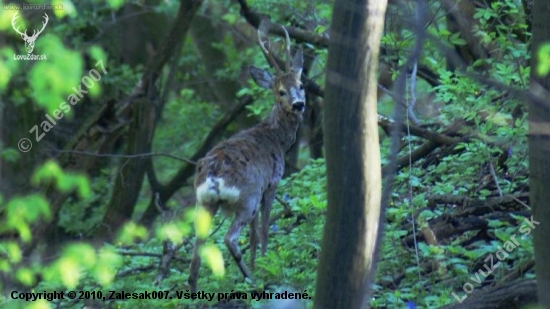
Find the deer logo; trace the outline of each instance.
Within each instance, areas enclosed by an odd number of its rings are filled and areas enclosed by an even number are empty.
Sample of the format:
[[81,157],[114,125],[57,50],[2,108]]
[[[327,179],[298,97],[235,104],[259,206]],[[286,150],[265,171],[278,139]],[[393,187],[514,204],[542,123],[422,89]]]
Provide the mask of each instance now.
[[39,35],[44,29],[48,22],[49,18],[47,14],[45,13],[44,17],[45,21],[43,23],[42,29],[37,32],[37,30],[33,30],[33,35],[31,36],[27,35],[27,30],[26,28],[24,32],[19,31],[19,26],[16,27],[16,19],[20,17],[17,12],[13,15],[11,23],[14,30],[21,35],[21,37],[25,42],[25,47],[28,54],[31,54],[34,48],[34,45],[36,40]]
[[[278,184],[282,177],[285,165],[284,156],[295,140],[297,130],[306,107],[305,92],[301,79],[303,58],[301,49],[292,58],[290,50],[290,37],[283,26],[286,42],[286,61],[284,69],[280,68],[274,56],[262,39],[262,31],[258,30],[259,46],[275,71],[275,76],[265,70],[251,66],[250,71],[252,77],[259,86],[272,91],[275,101],[271,115],[255,126],[239,133],[220,143],[207,153],[205,157],[198,162],[195,183],[195,188],[198,207],[202,207],[213,217],[220,209],[227,215],[234,216],[224,240],[229,251],[245,278],[252,279],[251,273],[242,261],[242,254],[237,240],[244,226],[250,223],[250,263],[253,268],[259,239],[262,256],[266,253],[270,221],[270,212]],[[200,265],[199,247],[205,242],[205,238],[197,236],[195,242],[188,281],[192,292],[196,292]],[[258,213],[261,214],[261,227],[258,236]]]

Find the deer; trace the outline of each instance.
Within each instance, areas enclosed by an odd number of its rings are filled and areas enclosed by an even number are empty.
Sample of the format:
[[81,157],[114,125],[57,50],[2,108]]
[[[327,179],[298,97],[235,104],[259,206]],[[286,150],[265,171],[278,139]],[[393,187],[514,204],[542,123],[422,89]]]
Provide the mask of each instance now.
[[13,28],[21,37],[25,42],[25,46],[27,53],[31,54],[34,48],[35,41],[45,28],[47,24],[49,19],[48,15],[45,12],[43,17],[46,21],[42,22],[42,29],[37,32],[37,30],[33,30],[33,35],[31,36],[27,35],[27,29],[23,32],[19,31],[19,26],[16,27],[16,19],[20,17],[17,12],[12,16],[12,20],[11,23]]
[[[275,103],[269,116],[258,124],[233,136],[218,144],[197,162],[196,173],[194,184],[197,203],[197,207],[203,207],[213,218],[220,208],[226,217],[235,215],[224,238],[225,244],[244,277],[252,281],[252,276],[242,259],[242,254],[237,241],[244,226],[250,223],[250,265],[253,270],[258,238],[258,207],[261,214],[260,239],[262,256],[266,253],[269,234],[269,218],[277,187],[282,177],[285,166],[284,156],[293,144],[306,107],[304,87],[301,81],[301,76],[303,65],[303,56],[300,48],[292,59],[290,49],[290,38],[284,26],[286,58],[284,70],[280,68],[269,47],[269,40],[267,40],[267,48],[262,39],[262,31],[258,29],[258,38],[261,49],[270,64],[276,71],[274,75],[265,70],[252,66],[248,69],[256,84],[262,88],[271,90],[274,96]],[[197,235],[194,245],[188,280],[192,292],[196,292],[200,265],[199,249],[206,239]]]

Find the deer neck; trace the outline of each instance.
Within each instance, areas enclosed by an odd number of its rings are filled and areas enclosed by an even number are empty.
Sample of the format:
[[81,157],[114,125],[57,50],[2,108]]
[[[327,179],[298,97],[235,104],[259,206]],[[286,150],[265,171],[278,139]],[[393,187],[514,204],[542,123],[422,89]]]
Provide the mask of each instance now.
[[271,113],[264,121],[264,125],[266,125],[271,134],[271,139],[280,146],[283,150],[285,152],[292,146],[295,140],[297,130],[302,119],[302,115],[287,111],[282,108],[280,104],[276,104]]

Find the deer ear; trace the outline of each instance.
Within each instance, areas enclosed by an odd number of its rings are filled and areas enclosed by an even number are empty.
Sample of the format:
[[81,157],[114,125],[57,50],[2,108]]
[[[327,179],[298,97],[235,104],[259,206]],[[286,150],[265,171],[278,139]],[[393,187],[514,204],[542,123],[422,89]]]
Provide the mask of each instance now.
[[258,86],[268,89],[271,89],[273,84],[273,77],[270,73],[265,70],[252,66],[250,66],[250,72],[252,77]]
[[303,54],[302,49],[298,49],[298,50],[295,55],[292,64],[292,70],[298,74],[300,76],[302,72],[303,66]]

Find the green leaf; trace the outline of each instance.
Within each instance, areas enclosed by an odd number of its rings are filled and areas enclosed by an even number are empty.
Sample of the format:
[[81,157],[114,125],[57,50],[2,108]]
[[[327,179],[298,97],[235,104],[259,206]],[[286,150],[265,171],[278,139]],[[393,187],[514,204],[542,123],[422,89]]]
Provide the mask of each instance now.
[[449,40],[452,44],[461,46],[466,45],[467,45],[467,43],[464,39],[460,38],[460,33],[453,33],[449,38]]
[[[104,52],[102,48],[96,45],[93,45],[89,47],[88,52],[93,59],[94,66],[96,70],[102,74],[104,74],[102,67],[106,69],[104,70],[108,72],[105,66],[107,62],[107,56],[105,52]],[[98,64],[99,61],[102,61],[102,63]]]
[[2,150],[0,153],[0,157],[4,160],[8,162],[16,162],[20,155],[20,152],[17,151],[13,148],[9,148]]
[[15,264],[20,262],[22,258],[22,253],[21,249],[17,243],[12,241],[8,241],[10,242],[4,242],[0,243],[0,253],[2,253],[2,255],[7,256],[10,262]]
[[57,7],[62,7],[62,9],[54,9],[53,12],[57,18],[62,18],[66,16],[75,17],[78,15],[78,14],[75,7],[71,1],[69,0],[52,0],[52,5],[59,6]]
[[31,269],[23,267],[17,270],[15,275],[18,281],[27,286],[31,286],[35,284],[35,277],[34,273]]
[[55,161],[48,161],[36,170],[31,179],[33,185],[37,185],[44,182],[48,182],[52,180],[58,179],[63,176],[63,171]]
[[41,218],[49,220],[51,216],[48,203],[41,195],[35,194],[34,194],[23,197],[18,197],[10,200],[6,206],[6,222],[4,226],[0,227],[0,231],[5,230],[11,231],[12,230],[16,230],[21,238],[24,242],[29,242],[32,237],[30,229],[30,224]]
[[117,254],[115,250],[111,248],[104,248],[99,251],[98,255],[98,260],[95,266],[94,271],[94,276],[100,284],[104,286],[109,284],[115,279],[116,271],[122,264],[123,260],[121,256]]
[[253,93],[253,91],[249,88],[242,88],[236,93],[237,97],[242,97],[246,95],[252,95]]
[[32,68],[29,75],[30,79],[30,84],[33,92],[32,96],[38,105],[42,107],[51,115],[55,109],[57,109],[62,102],[66,102],[68,95],[74,93],[73,87],[78,89],[82,82],[82,71],[83,63],[80,53],[66,49],[61,41],[57,36],[51,35],[46,35],[37,42],[37,49],[48,56],[48,61],[38,61]]
[[64,251],[64,255],[78,261],[81,266],[87,268],[92,267],[97,262],[97,257],[94,249],[91,245],[83,243],[79,243],[75,244],[70,244]]
[[91,194],[91,190],[89,181],[87,177],[82,175],[69,174],[68,172],[66,175],[59,165],[54,161],[50,160],[36,170],[31,179],[33,185],[38,185],[42,183],[46,183],[55,182],[59,190],[66,193],[77,189],[78,193],[81,198],[88,198]]
[[197,237],[204,238],[206,238],[210,229],[212,221],[212,218],[209,212],[203,207],[196,207],[195,214],[195,225],[196,233]]
[[537,53],[538,60],[538,64],[536,69],[537,75],[541,76],[539,77],[544,77],[549,74],[550,70],[550,45],[549,43],[541,45]]
[[174,243],[180,243],[186,235],[185,230],[180,229],[178,225],[174,223],[169,223],[161,226],[157,229],[157,237],[164,240],[164,239],[169,240]]
[[201,248],[201,258],[205,260],[207,265],[211,268],[214,275],[218,277],[224,277],[225,271],[222,254],[218,247],[213,245],[206,245]]
[[123,244],[128,245],[133,243],[137,240],[143,240],[147,238],[148,232],[146,228],[133,222],[129,222],[124,225],[121,230],[117,239],[117,242]]
[[114,10],[118,10],[124,4],[124,0],[109,0],[107,1],[110,7]]

